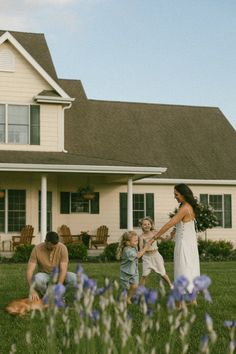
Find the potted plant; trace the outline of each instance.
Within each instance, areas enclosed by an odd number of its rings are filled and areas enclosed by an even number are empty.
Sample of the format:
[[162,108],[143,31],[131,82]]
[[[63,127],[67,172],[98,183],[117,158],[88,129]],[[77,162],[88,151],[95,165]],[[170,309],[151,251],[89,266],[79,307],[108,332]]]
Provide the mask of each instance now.
[[90,200],[94,199],[95,195],[93,188],[91,185],[86,185],[88,186],[79,187],[77,191],[77,192],[81,198],[85,199],[86,200]]

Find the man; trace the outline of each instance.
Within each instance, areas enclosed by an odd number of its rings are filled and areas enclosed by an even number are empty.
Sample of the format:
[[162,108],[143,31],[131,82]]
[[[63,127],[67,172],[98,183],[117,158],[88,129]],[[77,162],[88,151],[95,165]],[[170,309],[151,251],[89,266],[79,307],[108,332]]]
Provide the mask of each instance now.
[[[55,232],[49,231],[46,236],[45,242],[36,245],[32,251],[28,264],[27,269],[27,280],[30,287],[34,281],[34,288],[31,294],[32,300],[37,300],[45,294],[51,277],[52,270],[56,267],[58,267],[59,271],[57,283],[68,285],[72,285],[72,286],[76,284],[76,274],[71,272],[67,272],[68,264],[68,251],[65,245],[59,242],[59,235]],[[37,265],[39,272],[35,274],[33,281],[33,275]]]

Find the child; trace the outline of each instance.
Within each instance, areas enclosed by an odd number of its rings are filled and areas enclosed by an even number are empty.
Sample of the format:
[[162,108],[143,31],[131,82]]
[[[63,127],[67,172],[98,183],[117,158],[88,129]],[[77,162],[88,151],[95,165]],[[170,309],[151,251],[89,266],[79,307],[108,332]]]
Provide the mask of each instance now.
[[[144,255],[142,259],[143,272],[140,283],[141,285],[145,285],[145,281],[147,277],[151,272],[152,270],[157,273],[161,275],[161,276],[167,283],[172,290],[173,286],[167,274],[165,269],[163,257],[161,255],[158,251],[157,241],[154,241]],[[153,220],[149,217],[145,217],[138,222],[143,232],[139,239],[139,246],[141,252],[147,242],[151,240],[155,235],[154,228],[154,224]],[[163,238],[159,238],[163,240]]]
[[138,263],[138,259],[143,256],[143,255],[150,246],[148,242],[139,253],[137,250],[138,240],[137,232],[131,231],[127,231],[122,235],[118,249],[117,256],[121,258],[120,273],[120,283],[123,288],[128,290],[127,297],[127,303],[131,305],[131,299],[135,292],[138,286],[139,282]]

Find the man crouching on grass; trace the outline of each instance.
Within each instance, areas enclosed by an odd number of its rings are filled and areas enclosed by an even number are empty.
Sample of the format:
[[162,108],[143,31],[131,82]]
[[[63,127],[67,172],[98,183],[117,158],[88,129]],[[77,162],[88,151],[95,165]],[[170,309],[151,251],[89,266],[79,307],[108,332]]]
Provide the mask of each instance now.
[[[46,234],[46,238],[44,242],[37,245],[33,248],[30,258],[28,262],[27,271],[27,280],[30,288],[34,282],[33,290],[31,294],[32,301],[37,300],[42,297],[43,297],[46,292],[47,288],[52,276],[52,270],[56,267],[58,267],[59,271],[57,283],[72,286],[76,285],[76,274],[71,272],[67,272],[68,264],[68,251],[65,245],[59,242],[59,235],[55,232],[51,231]],[[34,275],[34,272],[37,265],[39,272]]]

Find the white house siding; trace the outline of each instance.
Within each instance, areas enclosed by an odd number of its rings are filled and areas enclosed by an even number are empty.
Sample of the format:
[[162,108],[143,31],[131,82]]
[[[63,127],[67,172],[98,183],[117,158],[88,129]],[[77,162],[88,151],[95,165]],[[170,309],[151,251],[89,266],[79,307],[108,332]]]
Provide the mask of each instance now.
[[[51,90],[52,88],[26,60],[19,53],[11,44],[4,43],[0,46],[0,50],[7,48],[15,55],[15,72],[6,72],[0,71],[0,103],[17,104],[31,104],[36,102],[32,99],[44,90]],[[0,150],[14,150],[27,151],[31,150],[38,151],[62,151],[61,144],[62,120],[63,113],[61,105],[53,105],[41,104],[40,121],[40,138],[41,142],[39,146],[35,145],[26,145],[0,144]]]
[[[120,219],[119,212],[119,194],[122,192],[127,192],[127,185],[119,185],[105,184],[102,176],[94,178],[91,182],[94,186],[96,191],[100,193],[100,214],[77,213],[69,214],[60,214],[60,191],[66,191],[75,192],[79,185],[83,184],[86,179],[83,175],[71,174],[55,175],[57,174],[47,174],[47,190],[52,192],[53,198],[53,221],[52,230],[57,231],[62,224],[66,224],[70,227],[72,234],[78,234],[84,230],[94,234],[99,226],[104,224],[108,226],[110,235],[109,242],[117,242],[124,231],[119,228]],[[40,235],[38,231],[38,192],[41,187],[41,174],[35,173],[0,173],[1,189],[27,189],[26,199],[26,223],[33,225],[35,232],[34,244],[40,242]],[[173,189],[174,185],[141,185],[133,184],[133,193],[154,193],[155,213],[155,223],[157,230],[170,219],[168,215],[178,205],[174,198]],[[236,246],[236,190],[235,186],[211,186],[189,185],[198,198],[200,193],[215,194],[232,194],[232,229],[216,228],[207,231],[207,238],[215,240],[227,240],[232,241]],[[7,234],[1,233],[1,239],[11,239],[12,234],[18,234],[16,233]],[[139,234],[141,232],[140,228],[135,228]]]

